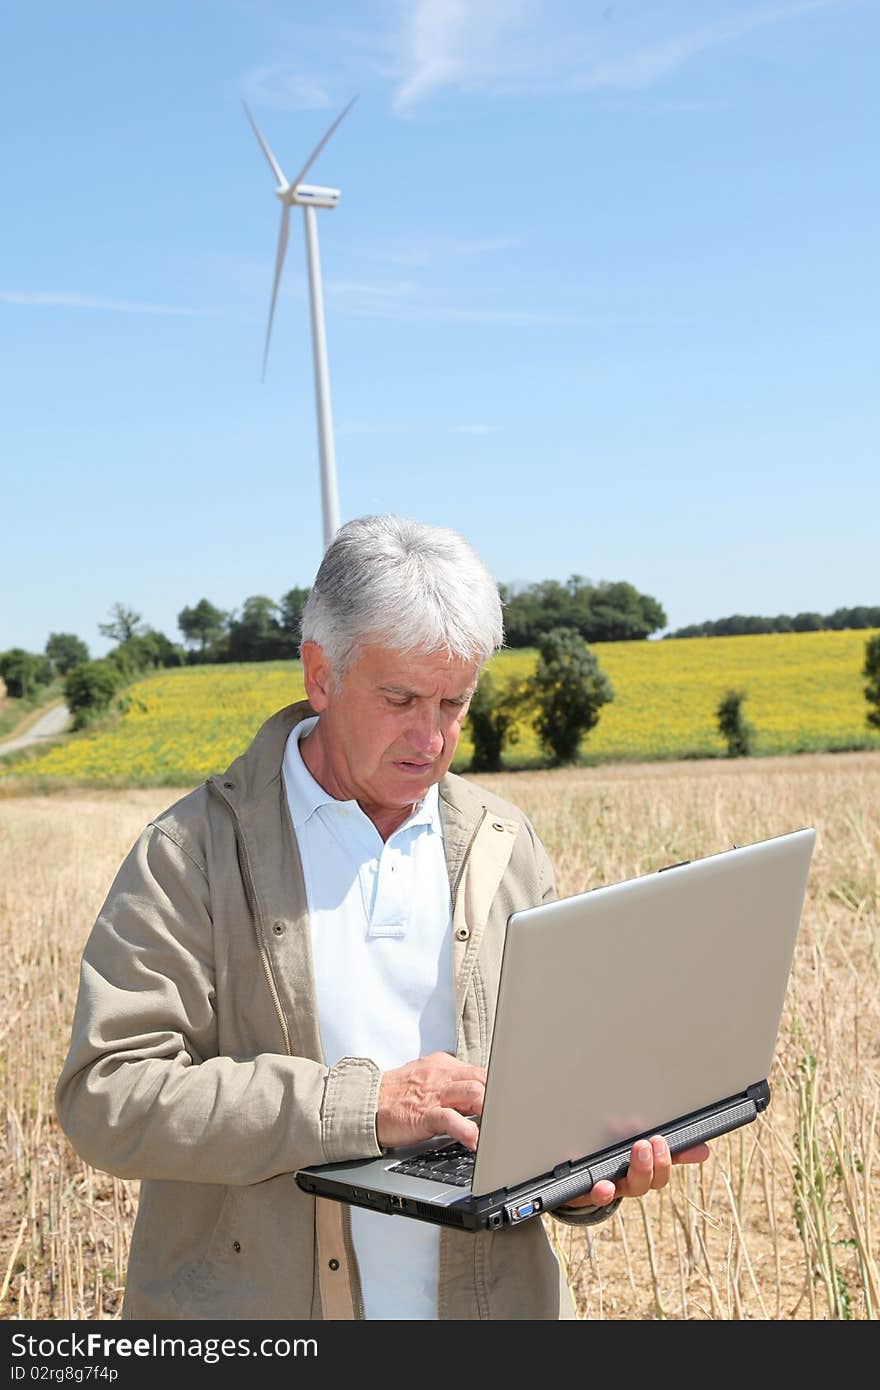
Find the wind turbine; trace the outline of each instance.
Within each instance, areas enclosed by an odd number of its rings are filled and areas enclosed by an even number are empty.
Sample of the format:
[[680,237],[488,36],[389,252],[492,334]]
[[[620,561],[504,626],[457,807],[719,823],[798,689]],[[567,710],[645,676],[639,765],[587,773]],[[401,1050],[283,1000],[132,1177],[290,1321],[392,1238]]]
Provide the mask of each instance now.
[[243,102],[245,112],[277,183],[275,194],[282,204],[280,227],[261,374],[265,375],[277,296],[289,235],[290,208],[293,204],[303,208],[310,297],[310,309],[320,467],[324,549],[328,547],[339,527],[339,509],[328,375],[323,303],[315,208],[335,208],[341,190],[303,184],[302,179],[356,100],[355,96],[333,122],[294,179],[288,180],[259,130],[247,105]]

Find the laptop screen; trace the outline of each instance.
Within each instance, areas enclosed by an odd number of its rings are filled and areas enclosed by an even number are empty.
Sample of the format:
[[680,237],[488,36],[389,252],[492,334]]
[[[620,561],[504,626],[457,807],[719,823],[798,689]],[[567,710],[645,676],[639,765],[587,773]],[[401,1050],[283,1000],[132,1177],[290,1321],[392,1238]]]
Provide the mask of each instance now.
[[577,1160],[743,1091],[766,1078],[771,1067],[801,915],[815,831],[803,829],[514,914],[508,923],[473,1187],[476,1196],[524,1182],[567,1160]]

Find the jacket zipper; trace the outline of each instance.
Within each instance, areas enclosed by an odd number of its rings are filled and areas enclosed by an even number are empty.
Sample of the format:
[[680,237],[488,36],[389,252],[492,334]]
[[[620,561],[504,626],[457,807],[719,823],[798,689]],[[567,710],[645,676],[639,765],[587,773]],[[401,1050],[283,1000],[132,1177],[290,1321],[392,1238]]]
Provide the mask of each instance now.
[[[455,916],[456,905],[462,877],[474,843],[488,812],[484,810],[475,827],[462,855],[451,896],[453,921]],[[452,983],[456,994],[456,1037],[455,1044],[457,1056],[463,1025],[463,1013],[466,1006],[466,999],[462,998],[462,1017],[458,1018],[457,1001],[458,994],[456,978]],[[478,1021],[481,1039],[484,1039],[484,1023],[478,1012]]]
[[452,909],[454,914],[455,906],[462,876],[473,845],[473,844],[488,813],[485,808],[475,827],[463,853],[456,876],[455,883],[452,889]]
[[232,818],[235,836],[242,868],[245,887],[256,929],[260,954],[264,973],[282,1034],[287,1055],[292,1055],[289,1032],[281,1004],[273,974],[258,904],[247,850],[237,814],[228,801],[220,795],[213,783],[209,781],[208,785],[226,806]]

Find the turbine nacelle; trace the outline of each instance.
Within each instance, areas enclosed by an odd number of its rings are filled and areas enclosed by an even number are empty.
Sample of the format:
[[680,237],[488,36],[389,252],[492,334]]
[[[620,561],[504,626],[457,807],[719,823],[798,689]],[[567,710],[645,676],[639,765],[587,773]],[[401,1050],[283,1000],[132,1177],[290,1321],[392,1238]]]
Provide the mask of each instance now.
[[320,208],[331,209],[337,205],[340,196],[341,190],[315,186],[300,183],[294,186],[286,184],[276,189],[276,196],[283,204],[288,205],[312,206]]

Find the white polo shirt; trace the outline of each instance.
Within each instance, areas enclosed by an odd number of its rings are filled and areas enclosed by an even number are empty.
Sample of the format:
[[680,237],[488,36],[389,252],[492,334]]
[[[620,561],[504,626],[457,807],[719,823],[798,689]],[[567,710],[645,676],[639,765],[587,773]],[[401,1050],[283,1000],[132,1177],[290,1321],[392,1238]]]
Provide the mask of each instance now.
[[[455,1002],[452,959],[452,911],[436,785],[432,787],[407,821],[385,841],[356,801],[337,801],[317,783],[302,760],[298,741],[318,723],[316,716],[300,722],[288,736],[283,763],[283,780],[304,871],[321,1041],[325,1062],[331,1066],[345,1056],[367,1056],[387,1071],[429,1053],[455,1050]],[[436,1319],[440,1228],[351,1206],[352,1233],[361,1279],[365,1316],[370,1319]]]

